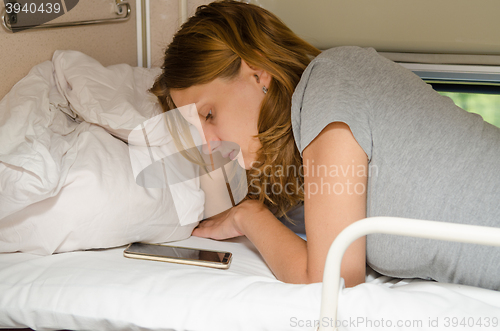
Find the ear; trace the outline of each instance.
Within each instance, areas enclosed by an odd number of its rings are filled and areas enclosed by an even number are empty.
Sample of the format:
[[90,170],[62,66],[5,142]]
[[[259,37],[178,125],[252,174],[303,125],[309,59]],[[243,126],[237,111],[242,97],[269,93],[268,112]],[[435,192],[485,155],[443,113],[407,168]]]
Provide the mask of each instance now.
[[[244,77],[248,77],[253,80],[256,84],[258,84],[260,89],[263,86],[269,87],[272,78],[270,74],[266,71],[257,67],[247,64],[242,58],[241,60],[241,64],[240,71],[243,76]],[[258,77],[258,83],[255,76],[256,74]]]

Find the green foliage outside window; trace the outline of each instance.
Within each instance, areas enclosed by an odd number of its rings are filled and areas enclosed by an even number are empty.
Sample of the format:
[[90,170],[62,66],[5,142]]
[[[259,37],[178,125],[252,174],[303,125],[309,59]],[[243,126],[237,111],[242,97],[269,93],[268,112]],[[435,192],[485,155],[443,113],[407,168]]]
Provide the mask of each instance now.
[[500,128],[500,95],[490,94],[457,93],[455,92],[438,92],[442,95],[449,97],[454,101],[456,105],[470,112],[478,114],[482,116],[485,121],[490,123]]

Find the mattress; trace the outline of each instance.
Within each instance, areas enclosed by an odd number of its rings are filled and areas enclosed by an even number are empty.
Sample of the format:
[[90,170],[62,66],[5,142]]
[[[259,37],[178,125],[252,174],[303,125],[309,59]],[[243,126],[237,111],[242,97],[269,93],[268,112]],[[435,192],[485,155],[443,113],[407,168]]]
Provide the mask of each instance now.
[[[234,259],[228,270],[133,259],[123,257],[123,247],[62,253],[45,256],[22,253],[0,253],[0,328],[30,328],[38,330],[205,330],[315,330],[319,323],[332,323],[319,320],[321,283],[302,285],[284,283],[277,280],[253,245],[244,237],[221,241],[192,237],[175,243],[179,246],[231,251]],[[341,288],[337,323],[341,330],[411,330],[470,329],[482,324],[481,330],[499,330],[500,292],[464,286],[412,279],[396,279],[369,272],[365,283],[352,288]]]

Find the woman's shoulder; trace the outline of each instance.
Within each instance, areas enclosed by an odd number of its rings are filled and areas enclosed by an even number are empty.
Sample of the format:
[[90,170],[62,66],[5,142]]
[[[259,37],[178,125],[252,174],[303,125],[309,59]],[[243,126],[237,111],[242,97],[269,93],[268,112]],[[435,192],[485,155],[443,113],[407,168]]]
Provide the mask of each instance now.
[[384,58],[379,55],[375,49],[371,47],[347,46],[338,46],[323,51],[312,61],[315,62],[344,61],[353,63],[357,62],[361,60],[368,60],[372,59],[381,60]]
[[[303,73],[300,81],[295,90],[295,99],[303,98],[306,88],[315,87],[315,94],[324,91],[329,91],[332,87],[344,86],[346,82],[353,82],[349,86],[354,86],[359,83],[364,86],[371,86],[370,82],[390,79],[395,76],[399,75],[401,71],[408,71],[401,66],[393,62],[378,54],[374,48],[364,48],[356,46],[340,46],[325,50],[312,60]],[[342,84],[338,85],[341,80]]]
[[426,85],[419,77],[409,70],[379,54],[374,48],[368,47],[365,48],[356,46],[340,46],[325,50],[312,61],[303,73],[304,80],[321,80],[329,86],[338,86],[333,80],[341,81],[343,86],[348,82],[352,86],[362,87],[365,91],[378,93],[382,87],[401,83],[410,84],[416,88]]
[[360,82],[364,83],[363,73],[367,71],[356,66],[369,67],[360,62],[369,63],[370,52],[377,53],[374,49],[364,49],[360,47],[347,46],[345,47],[336,47],[325,51],[315,58],[303,74],[292,97],[291,115],[292,119],[292,129],[298,149],[302,153],[303,149],[318,135],[325,126],[332,122],[343,122],[348,124],[356,139],[370,158],[370,134],[367,126],[370,111],[367,106],[366,97],[363,89],[358,88]]
[[372,48],[364,48],[356,46],[341,46],[325,50],[312,60],[308,66],[304,71],[298,84],[295,89],[292,99],[292,104],[300,108],[307,89],[309,94],[313,93],[316,97],[320,94],[325,93],[330,94],[331,89],[339,86],[338,81],[345,81],[349,80],[356,81],[358,77],[363,76],[363,68],[376,67],[370,59],[379,57],[378,53]]
[[320,79],[329,81],[333,78],[352,81],[383,80],[395,78],[402,75],[406,75],[408,70],[381,55],[373,48],[369,47],[365,48],[356,46],[340,46],[325,50],[315,58],[311,62],[303,74],[303,79],[307,80],[312,79]]

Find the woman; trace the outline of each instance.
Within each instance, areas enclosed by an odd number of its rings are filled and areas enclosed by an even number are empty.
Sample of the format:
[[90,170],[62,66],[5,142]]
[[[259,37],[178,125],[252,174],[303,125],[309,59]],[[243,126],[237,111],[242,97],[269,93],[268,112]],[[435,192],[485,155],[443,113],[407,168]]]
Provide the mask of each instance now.
[[[193,103],[197,107],[207,141],[212,141],[212,148],[220,141],[231,141],[240,145],[249,180],[249,198],[237,206],[201,223],[192,235],[217,239],[246,236],[254,243],[278,279],[292,283],[321,282],[327,251],[336,236],[347,226],[368,216],[394,216],[493,226],[500,226],[499,188],[500,181],[495,169],[500,161],[500,130],[486,123],[479,117],[456,107],[450,99],[439,95],[412,73],[392,62],[381,57],[372,49],[341,47],[321,52],[298,37],[272,14],[257,6],[226,0],[199,7],[194,17],[184,24],[167,49],[162,73],[151,90],[158,98],[165,111]],[[348,287],[364,282],[366,263],[383,274],[399,277],[416,277],[500,289],[500,249],[496,248],[385,235],[369,235],[354,242],[345,253],[340,272]],[[276,218],[303,200],[307,242],[298,237]]]

